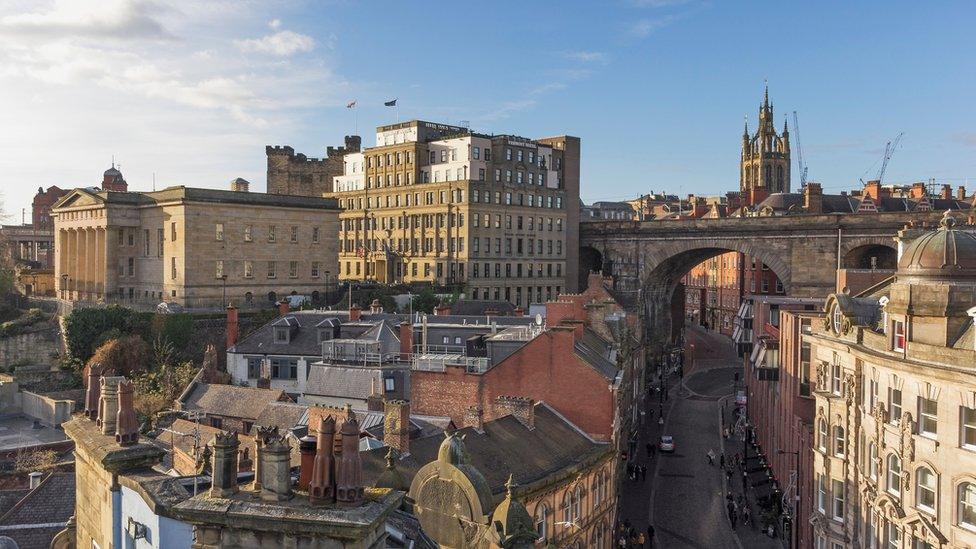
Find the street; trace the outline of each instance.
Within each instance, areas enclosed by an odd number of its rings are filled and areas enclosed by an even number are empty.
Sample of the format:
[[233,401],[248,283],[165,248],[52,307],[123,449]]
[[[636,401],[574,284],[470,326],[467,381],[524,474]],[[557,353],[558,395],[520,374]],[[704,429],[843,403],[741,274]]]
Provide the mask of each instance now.
[[[734,375],[742,369],[726,337],[689,326],[687,330],[686,375],[680,384],[673,385],[665,409],[665,423],[660,427],[656,416],[646,425],[640,439],[641,456],[649,468],[647,482],[624,480],[621,498],[621,519],[626,520],[638,531],[645,531],[649,518],[655,529],[655,547],[680,548],[705,548],[782,547],[779,543],[740,523],[734,534],[727,515],[725,474],[719,466],[719,457],[723,450],[720,422],[720,409],[725,399],[733,394]],[[648,458],[643,450],[647,441],[657,442],[661,434],[673,435],[675,443],[675,453],[656,453],[655,458]],[[715,463],[710,465],[707,458],[709,450],[715,455]],[[656,410],[658,406],[656,398],[650,407]]]

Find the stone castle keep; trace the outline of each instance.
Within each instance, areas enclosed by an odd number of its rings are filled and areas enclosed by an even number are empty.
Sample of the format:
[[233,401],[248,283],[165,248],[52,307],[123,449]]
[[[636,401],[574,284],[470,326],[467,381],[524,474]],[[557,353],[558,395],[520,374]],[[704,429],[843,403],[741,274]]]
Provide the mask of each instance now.
[[301,153],[296,154],[292,146],[266,146],[267,164],[267,193],[272,194],[280,194],[321,197],[325,193],[333,192],[333,177],[343,175],[343,156],[348,153],[359,152],[361,148],[361,137],[356,135],[345,136],[344,146],[337,147],[327,146],[325,158],[311,158]]

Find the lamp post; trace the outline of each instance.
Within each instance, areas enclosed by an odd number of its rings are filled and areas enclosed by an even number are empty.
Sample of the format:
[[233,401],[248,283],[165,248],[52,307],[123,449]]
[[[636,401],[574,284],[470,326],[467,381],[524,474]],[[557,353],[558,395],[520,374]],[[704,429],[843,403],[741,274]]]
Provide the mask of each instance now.
[[67,300],[67,288],[68,274],[61,274],[61,284],[62,296],[62,300]]
[[800,451],[789,452],[782,449],[776,450],[780,454],[791,454],[796,458],[795,465],[796,478],[795,487],[795,503],[792,516],[791,525],[792,532],[791,541],[791,547],[796,548],[800,547],[799,529],[800,511],[801,502],[800,491],[801,474],[800,469],[801,468]]

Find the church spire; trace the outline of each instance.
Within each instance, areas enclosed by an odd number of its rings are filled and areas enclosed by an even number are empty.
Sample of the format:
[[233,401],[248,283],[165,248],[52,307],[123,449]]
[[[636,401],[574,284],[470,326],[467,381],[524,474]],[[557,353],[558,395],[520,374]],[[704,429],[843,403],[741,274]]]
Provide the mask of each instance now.
[[769,109],[768,83],[768,82],[769,81],[764,79],[764,101],[763,105],[765,109]]
[[788,117],[784,116],[784,123],[783,136],[788,135],[789,132],[788,127]]

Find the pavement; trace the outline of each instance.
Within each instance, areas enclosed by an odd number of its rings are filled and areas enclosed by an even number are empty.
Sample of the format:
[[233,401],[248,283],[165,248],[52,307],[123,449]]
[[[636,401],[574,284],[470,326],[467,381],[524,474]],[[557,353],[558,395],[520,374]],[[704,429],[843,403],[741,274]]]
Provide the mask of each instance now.
[[[628,521],[635,530],[645,532],[649,521],[655,528],[654,548],[773,548],[782,549],[783,544],[739,523],[733,532],[726,510],[728,484],[716,456],[715,465],[709,465],[706,454],[711,450],[717,457],[723,449],[721,409],[725,399],[733,395],[734,374],[741,371],[740,359],[735,356],[728,338],[690,325],[686,331],[686,370],[684,379],[671,380],[664,406],[664,423],[660,426],[658,395],[648,400],[648,419],[639,435],[637,463],[648,466],[647,480],[638,481],[624,479],[620,495],[620,519]],[[649,457],[645,450],[646,441],[656,443],[662,433],[673,435],[677,449],[671,454],[662,454],[656,451]],[[728,442],[733,453],[734,438]]]

